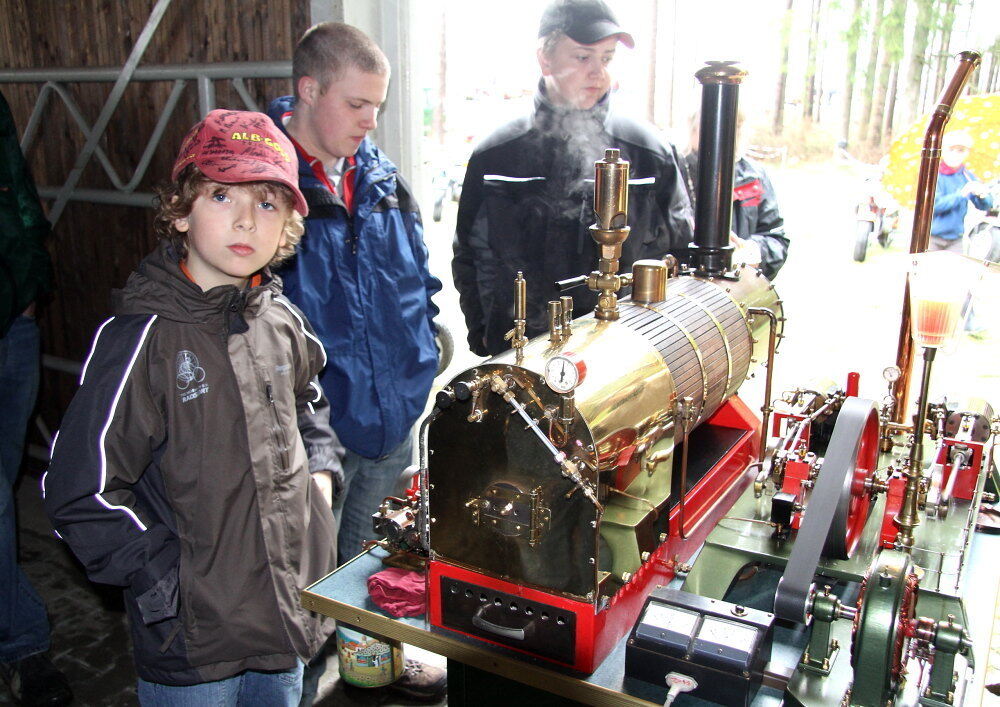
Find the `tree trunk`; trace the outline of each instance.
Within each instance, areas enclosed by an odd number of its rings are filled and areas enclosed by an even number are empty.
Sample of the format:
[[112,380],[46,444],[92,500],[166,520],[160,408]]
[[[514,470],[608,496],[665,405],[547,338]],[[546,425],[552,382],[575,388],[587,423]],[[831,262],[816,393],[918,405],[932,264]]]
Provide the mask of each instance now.
[[[936,100],[943,90],[946,77],[946,71],[950,61],[950,52],[951,40],[954,24],[954,12],[957,0],[944,0],[941,9],[941,26],[937,56],[937,69],[931,101]],[[923,109],[926,113],[927,106]]]
[[852,21],[846,34],[848,49],[847,64],[841,134],[844,141],[850,143],[851,116],[855,79],[857,69],[858,49],[859,39],[864,26],[864,18],[862,12],[863,0],[854,0],[854,7],[852,17]]
[[900,68],[898,64],[892,67],[891,78],[887,95],[884,121],[881,127],[881,141],[879,144],[882,150],[887,149],[892,140],[893,132],[893,120],[897,103],[898,87],[898,83]]
[[447,57],[446,46],[447,42],[446,25],[446,18],[447,14],[442,7],[440,19],[440,42],[438,76],[438,101],[434,116],[434,131],[440,144],[444,144],[446,131],[446,117],[445,113],[447,80]]
[[892,6],[883,23],[881,44],[885,50],[882,54],[879,65],[878,85],[876,89],[869,125],[869,143],[875,146],[881,145],[883,136],[883,126],[886,116],[886,105],[890,87],[891,69],[899,63],[903,50],[903,33],[905,18],[906,0],[892,0]]
[[869,57],[865,75],[865,83],[863,91],[864,102],[858,122],[859,126],[859,141],[866,141],[873,107],[876,78],[878,71],[879,48],[882,30],[885,0],[874,0],[875,4],[872,19],[872,29],[868,36]]
[[1000,91],[1000,39],[993,46],[990,53],[991,59],[988,88],[990,93]]
[[657,84],[656,79],[656,60],[658,55],[657,51],[659,4],[659,0],[652,0],[651,7],[651,34],[649,56],[649,70],[647,112],[647,120],[651,123],[655,123],[656,88]]
[[824,74],[826,67],[826,48],[827,44],[819,30],[823,22],[823,6],[821,3],[817,23],[817,43],[816,70],[815,79],[816,81],[813,119],[815,123],[820,124],[822,118],[825,90]]
[[911,120],[921,110],[921,87],[924,70],[927,60],[926,56],[931,35],[934,30],[933,11],[934,0],[912,0],[917,9],[917,13],[906,83],[905,98],[901,106],[900,117],[904,120]]
[[805,85],[802,103],[803,109],[803,119],[809,121],[813,120],[815,116],[816,88],[816,74],[819,37],[819,26],[820,0],[813,0],[810,15],[810,30],[805,71]]
[[787,0],[787,5],[782,22],[780,36],[781,50],[780,69],[776,95],[776,101],[773,125],[773,132],[777,135],[781,135],[783,128],[784,106],[788,72],[789,51],[790,43],[790,29],[792,17],[794,0]]
[[671,38],[670,41],[671,46],[670,51],[670,70],[668,83],[668,122],[672,127],[681,124],[686,124],[687,117],[679,118],[675,113],[674,87],[677,83],[676,76],[678,35],[677,18],[677,8],[679,0],[671,0],[671,9],[672,15],[670,25]]
[[867,132],[869,144],[874,145],[880,144],[881,138],[881,128],[884,121],[886,100],[890,83],[891,67],[888,50],[882,52],[879,63],[878,78],[873,98],[871,111],[869,116]]

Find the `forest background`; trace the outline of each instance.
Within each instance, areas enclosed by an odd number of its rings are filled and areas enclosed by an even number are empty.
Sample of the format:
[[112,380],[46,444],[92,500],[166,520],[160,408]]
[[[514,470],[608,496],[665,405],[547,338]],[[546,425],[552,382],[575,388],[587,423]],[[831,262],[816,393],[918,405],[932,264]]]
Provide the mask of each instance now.
[[[736,60],[750,73],[739,98],[755,143],[786,148],[792,158],[817,159],[830,155],[837,141],[846,140],[857,157],[875,162],[893,137],[934,106],[958,51],[975,49],[984,59],[969,82],[968,94],[1000,92],[1000,3],[993,0],[708,0],[635,0],[608,3],[637,42],[633,51],[621,46],[612,68],[617,84],[616,106],[655,123],[683,149],[689,115],[698,109],[699,89],[692,75],[706,60]],[[418,51],[416,73],[424,90],[428,134],[451,151],[475,143],[503,119],[521,114],[530,101],[538,74],[535,30],[544,3],[516,0],[499,3],[469,3],[456,0],[423,1],[416,16],[414,37],[427,37],[426,47],[439,47],[438,51]]]

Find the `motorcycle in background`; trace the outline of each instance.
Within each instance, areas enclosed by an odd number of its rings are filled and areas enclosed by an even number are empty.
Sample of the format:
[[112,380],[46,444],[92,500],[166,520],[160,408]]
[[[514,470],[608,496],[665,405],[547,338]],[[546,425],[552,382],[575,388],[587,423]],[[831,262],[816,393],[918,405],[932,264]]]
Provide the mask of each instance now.
[[464,174],[464,165],[456,165],[447,169],[443,168],[435,172],[432,181],[433,204],[432,217],[435,222],[440,222],[442,218],[444,205],[447,200],[456,202],[460,199]]
[[874,234],[879,245],[885,250],[890,247],[894,233],[898,228],[900,220],[900,206],[886,190],[880,180],[880,170],[873,167],[870,173],[865,177],[863,190],[856,206],[856,220],[854,250],[853,256],[856,263],[865,261],[872,235]]
[[964,244],[965,254],[980,260],[987,260],[1000,263],[1000,181],[994,180],[986,185],[993,205],[986,211],[977,211],[972,223],[968,227],[964,236]]

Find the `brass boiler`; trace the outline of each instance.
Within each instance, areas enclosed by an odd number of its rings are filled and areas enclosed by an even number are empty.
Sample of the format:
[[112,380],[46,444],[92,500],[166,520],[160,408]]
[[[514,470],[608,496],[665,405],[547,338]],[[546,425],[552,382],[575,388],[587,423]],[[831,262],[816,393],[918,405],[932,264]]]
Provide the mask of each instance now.
[[[755,362],[767,359],[770,314],[781,327],[782,307],[772,285],[756,268],[740,265],[715,278],[686,273],[666,279],[668,263],[639,260],[631,274],[617,275],[617,253],[602,246],[601,266],[591,276],[591,287],[604,288],[615,278],[634,285],[634,296],[618,301],[603,289],[596,311],[572,322],[557,302],[550,305],[552,329],[548,335],[521,342],[517,325],[512,333],[515,348],[456,375],[444,390],[453,402],[439,411],[428,431],[429,545],[432,558],[508,581],[584,600],[613,595],[659,544],[667,528],[673,472],[673,449],[687,431],[708,418],[739,389]],[[585,374],[577,387],[559,394],[546,383],[546,364],[562,354]],[[609,159],[598,162],[595,188],[625,189],[628,167],[609,151]],[[628,204],[619,192],[611,197],[597,193],[594,204]],[[625,178],[605,179],[611,161],[613,170],[625,165]],[[614,222],[598,213],[598,224]]]

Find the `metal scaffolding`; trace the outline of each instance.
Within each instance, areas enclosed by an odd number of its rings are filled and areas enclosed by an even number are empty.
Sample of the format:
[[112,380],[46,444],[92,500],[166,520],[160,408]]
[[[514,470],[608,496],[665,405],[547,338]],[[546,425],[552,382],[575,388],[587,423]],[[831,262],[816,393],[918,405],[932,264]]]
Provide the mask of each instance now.
[[[61,216],[67,202],[71,200],[106,204],[148,207],[152,204],[153,193],[134,191],[143,179],[168,123],[189,84],[195,84],[200,115],[204,115],[216,107],[215,81],[229,81],[248,110],[260,110],[243,83],[247,79],[279,79],[292,77],[291,61],[245,62],[202,64],[178,64],[138,66],[171,0],[160,0],[153,9],[128,58],[122,67],[0,70],[0,84],[25,83],[39,84],[40,88],[21,139],[22,152],[27,153],[38,139],[45,111],[54,96],[62,101],[86,141],[62,186],[38,185],[39,195],[55,200],[48,213],[49,221],[55,226]],[[172,89],[136,166],[126,182],[115,169],[100,143],[128,85],[133,82],[160,82],[173,81]],[[97,118],[92,125],[83,114],[70,86],[78,83],[113,83],[112,88]],[[95,155],[110,180],[114,189],[98,189],[78,186],[84,168]]]

